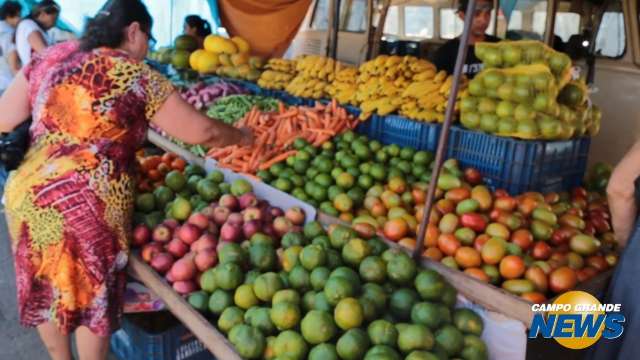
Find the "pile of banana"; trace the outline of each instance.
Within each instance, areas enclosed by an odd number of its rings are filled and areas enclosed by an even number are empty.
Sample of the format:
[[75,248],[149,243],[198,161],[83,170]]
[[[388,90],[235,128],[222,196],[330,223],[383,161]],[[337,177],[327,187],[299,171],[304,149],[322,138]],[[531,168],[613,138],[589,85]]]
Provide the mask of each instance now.
[[329,96],[336,99],[341,104],[357,105],[355,97],[358,87],[356,82],[358,75],[358,69],[354,67],[344,67],[336,73],[334,81],[326,87],[326,91]]
[[[437,72],[434,68],[414,76],[413,81],[402,93],[402,97],[403,101],[399,113],[404,116],[413,119],[428,122],[443,122],[446,108],[453,82],[453,76],[449,75],[444,71]],[[463,78],[461,86],[462,91],[459,91],[456,102],[456,111],[458,108],[458,104],[462,96],[466,94],[467,80]]]
[[289,60],[278,58],[271,58],[268,62],[257,83],[261,88],[280,90],[284,90],[296,75],[296,70],[297,62],[294,60]]
[[315,55],[310,55],[297,58],[297,63],[296,67],[297,75],[286,88],[287,92],[295,96],[317,99],[326,98],[327,96],[326,89],[330,83],[334,81],[336,72],[340,72],[345,65],[326,57]]

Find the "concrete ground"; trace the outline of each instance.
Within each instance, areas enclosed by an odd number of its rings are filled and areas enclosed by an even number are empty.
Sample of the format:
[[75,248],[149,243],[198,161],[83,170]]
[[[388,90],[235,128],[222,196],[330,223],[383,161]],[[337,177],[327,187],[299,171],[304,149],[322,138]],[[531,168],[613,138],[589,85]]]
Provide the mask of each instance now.
[[[14,264],[10,249],[9,239],[6,226],[3,209],[0,209],[0,327],[0,359],[25,360],[44,360],[49,359],[48,354],[35,329],[29,329],[21,327],[18,320]],[[116,356],[110,355],[108,360],[116,360]]]

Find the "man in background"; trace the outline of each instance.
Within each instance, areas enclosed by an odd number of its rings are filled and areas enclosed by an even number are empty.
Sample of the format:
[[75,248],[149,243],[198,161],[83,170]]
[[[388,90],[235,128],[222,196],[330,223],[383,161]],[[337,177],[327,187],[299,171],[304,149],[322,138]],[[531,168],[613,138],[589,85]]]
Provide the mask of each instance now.
[[[471,26],[469,37],[469,44],[465,63],[463,69],[463,73],[469,78],[473,78],[476,74],[482,70],[483,64],[475,55],[475,44],[479,42],[499,42],[499,38],[486,34],[486,32],[491,20],[491,13],[493,9],[493,2],[489,0],[476,0],[476,7]],[[460,37],[448,41],[437,50],[433,58],[433,62],[439,70],[444,70],[451,74],[453,73],[458,50],[460,42]],[[468,0],[460,0],[457,13],[460,19],[464,21]]]

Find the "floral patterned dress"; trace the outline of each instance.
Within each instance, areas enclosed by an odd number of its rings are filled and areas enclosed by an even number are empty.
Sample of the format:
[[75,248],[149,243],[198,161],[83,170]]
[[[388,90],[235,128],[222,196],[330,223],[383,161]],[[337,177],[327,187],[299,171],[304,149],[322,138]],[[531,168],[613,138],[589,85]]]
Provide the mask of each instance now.
[[17,248],[15,256],[20,322],[25,326],[33,327],[51,321],[64,333],[70,333],[80,326],[88,326],[95,334],[106,336],[119,327],[125,282],[124,271],[127,261],[134,193],[132,170],[135,162],[135,152],[145,138],[148,122],[174,89],[166,79],[143,63],[133,60],[124,51],[102,48],[87,52],[79,51],[77,42],[67,42],[50,48],[41,56],[34,58],[24,71],[29,84],[29,97],[33,120],[30,131],[30,148],[23,163],[10,177],[5,190],[10,235]]

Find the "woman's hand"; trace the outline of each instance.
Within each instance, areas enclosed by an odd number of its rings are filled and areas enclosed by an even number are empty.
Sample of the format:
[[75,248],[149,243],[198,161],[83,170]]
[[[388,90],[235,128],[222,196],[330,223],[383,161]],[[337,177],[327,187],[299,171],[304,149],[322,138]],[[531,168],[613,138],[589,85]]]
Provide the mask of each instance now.
[[251,130],[247,128],[241,128],[239,129],[242,135],[242,137],[239,143],[239,145],[244,146],[250,146],[254,144],[255,138],[253,134],[252,130]]
[[152,120],[156,124],[169,135],[189,144],[200,144],[212,147],[223,147],[231,145],[249,145],[253,143],[254,136],[249,129],[239,129],[208,117],[202,114],[181,98],[177,92],[173,92],[168,98],[158,111]]

